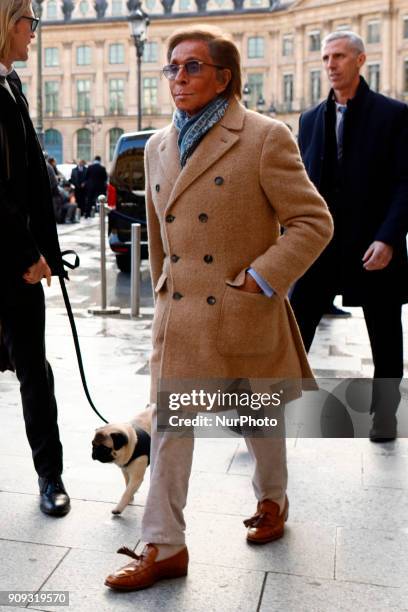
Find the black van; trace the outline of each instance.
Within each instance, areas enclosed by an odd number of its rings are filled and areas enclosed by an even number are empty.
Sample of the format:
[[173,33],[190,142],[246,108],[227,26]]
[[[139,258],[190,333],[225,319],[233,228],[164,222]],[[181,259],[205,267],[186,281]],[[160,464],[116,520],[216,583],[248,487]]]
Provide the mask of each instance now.
[[118,267],[122,272],[130,272],[131,223],[141,223],[142,257],[147,258],[147,235],[145,197],[144,150],[148,140],[156,130],[146,130],[137,132],[126,133],[121,136],[117,143],[111,167],[107,194],[108,204],[113,210],[109,213],[108,234],[110,247],[115,254]]

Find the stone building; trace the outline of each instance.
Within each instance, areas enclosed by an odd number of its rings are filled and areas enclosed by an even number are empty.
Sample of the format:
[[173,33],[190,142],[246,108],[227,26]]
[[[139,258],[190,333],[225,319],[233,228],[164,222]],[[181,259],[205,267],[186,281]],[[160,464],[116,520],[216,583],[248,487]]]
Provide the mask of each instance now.
[[[151,17],[142,68],[143,127],[160,127],[170,122],[172,110],[167,84],[161,74],[161,68],[165,62],[165,41],[175,28],[202,23],[218,25],[232,35],[241,52],[246,95],[248,106],[286,121],[296,133],[299,114],[302,110],[315,104],[327,95],[328,84],[320,62],[320,40],[335,29],[352,29],[362,35],[366,42],[368,59],[363,72],[372,88],[399,99],[408,100],[408,0],[296,0],[292,2],[271,0],[145,0],[142,7]],[[46,0],[42,3],[43,95],[45,147],[59,162],[82,158],[89,159],[99,152],[107,164],[111,159],[118,136],[124,131],[135,130],[137,125],[137,93],[136,54],[127,19],[128,9],[125,0]],[[36,122],[37,108],[37,49],[34,40],[28,64],[16,66],[30,102],[32,115]]]

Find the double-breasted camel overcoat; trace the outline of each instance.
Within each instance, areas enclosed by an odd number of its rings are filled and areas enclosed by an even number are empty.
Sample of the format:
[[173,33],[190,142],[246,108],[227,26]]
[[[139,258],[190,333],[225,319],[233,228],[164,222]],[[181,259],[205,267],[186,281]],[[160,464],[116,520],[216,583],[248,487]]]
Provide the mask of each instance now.
[[[151,136],[146,149],[146,196],[151,270],[156,302],[153,326],[153,336],[151,401],[156,402],[158,379],[262,378],[311,379],[312,375],[295,319],[287,298],[288,290],[319,255],[332,236],[332,220],[325,203],[307,176],[295,141],[287,127],[279,122],[246,109],[234,98],[221,120],[207,133],[182,169],[177,144],[178,133],[172,124]],[[272,298],[239,290],[249,266],[262,276],[275,291]]]

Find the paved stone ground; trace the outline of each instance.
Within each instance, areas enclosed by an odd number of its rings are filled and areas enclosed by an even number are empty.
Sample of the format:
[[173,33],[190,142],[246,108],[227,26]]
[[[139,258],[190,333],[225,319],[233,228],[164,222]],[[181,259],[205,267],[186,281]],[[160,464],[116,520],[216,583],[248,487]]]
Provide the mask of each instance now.
[[[408,440],[375,446],[365,439],[288,439],[289,492],[291,511],[284,540],[255,549],[246,544],[242,520],[253,513],[255,508],[250,481],[252,466],[243,444],[235,439],[197,439],[187,513],[188,535],[191,563],[188,578],[159,583],[153,590],[119,595],[103,587],[104,576],[126,561],[114,551],[123,544],[134,548],[139,542],[140,524],[148,485],[145,481],[134,502],[119,518],[110,513],[123,488],[119,469],[91,461],[91,441],[94,429],[101,424],[87,406],[79,381],[67,319],[61,308],[51,306],[48,311],[48,351],[55,373],[61,432],[65,453],[65,482],[72,498],[72,512],[62,520],[45,517],[39,512],[36,480],[25,436],[16,380],[10,373],[0,376],[2,427],[0,476],[0,590],[61,590],[70,592],[70,610],[77,612],[179,610],[183,612],[214,611],[285,612],[395,611],[408,610]],[[152,308],[144,308],[140,318],[94,318],[78,308],[77,321],[90,389],[98,407],[109,420],[127,420],[145,404],[148,392],[147,359],[149,351]],[[359,308],[350,320],[323,320],[310,361],[318,374],[329,376],[368,376],[373,371],[367,337]],[[58,611],[57,606],[32,605],[31,609]],[[1,604],[1,611],[16,609]]]

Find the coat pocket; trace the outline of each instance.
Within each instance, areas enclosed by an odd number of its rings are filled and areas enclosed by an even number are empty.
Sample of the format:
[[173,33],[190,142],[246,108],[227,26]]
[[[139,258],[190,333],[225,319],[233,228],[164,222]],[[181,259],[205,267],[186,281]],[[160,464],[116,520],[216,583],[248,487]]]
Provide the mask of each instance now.
[[217,350],[221,355],[230,356],[245,356],[269,354],[275,351],[280,343],[283,331],[282,326],[283,302],[276,294],[270,298],[262,294],[249,293],[230,286],[226,286],[219,321],[217,337]]
[[167,309],[168,294],[167,281],[167,273],[162,273],[155,287],[155,306],[152,327],[152,343],[154,347],[157,342],[161,342],[164,336],[165,318],[165,313]]

